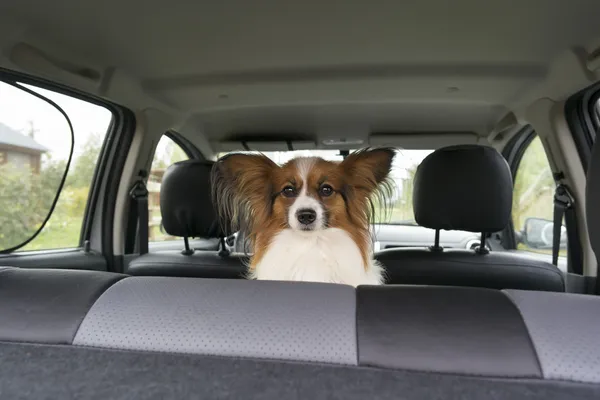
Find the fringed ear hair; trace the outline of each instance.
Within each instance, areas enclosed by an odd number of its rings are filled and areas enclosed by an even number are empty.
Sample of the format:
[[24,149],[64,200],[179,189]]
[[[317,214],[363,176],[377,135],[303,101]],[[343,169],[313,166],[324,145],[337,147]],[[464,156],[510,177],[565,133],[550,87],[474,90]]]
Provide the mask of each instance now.
[[245,154],[234,153],[225,156],[216,161],[212,169],[211,176],[212,198],[223,228],[228,231],[229,226],[233,232],[242,228],[251,229],[252,220],[261,207],[265,207],[271,194],[271,178],[273,170],[280,167],[263,154]]
[[367,199],[369,204],[367,212],[367,217],[370,223],[374,221],[376,208],[385,211],[388,204],[388,200],[393,196],[395,188],[394,182],[389,177],[396,152],[393,148],[386,147],[384,148],[366,148],[355,152],[347,156],[340,166],[349,180],[348,183],[352,188],[356,196]]

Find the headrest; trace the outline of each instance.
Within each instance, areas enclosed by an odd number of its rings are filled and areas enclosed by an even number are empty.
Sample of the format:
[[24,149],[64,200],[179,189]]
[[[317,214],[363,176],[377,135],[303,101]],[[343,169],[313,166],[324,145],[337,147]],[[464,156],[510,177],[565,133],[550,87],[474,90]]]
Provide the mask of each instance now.
[[591,245],[597,259],[600,259],[600,207],[598,206],[600,203],[600,146],[599,141],[597,138],[593,147],[591,158],[587,173],[586,198],[586,214],[588,231]]
[[491,233],[504,229],[509,222],[512,206],[513,181],[508,164],[501,154],[493,148],[479,145],[462,145],[441,148],[432,153],[424,159],[417,169],[414,180],[413,197],[413,205],[416,222],[421,226],[433,229],[454,230]]
[[166,171],[163,177],[160,194],[160,208],[164,228],[167,233],[174,236],[183,237],[218,238],[222,236],[216,212],[212,204],[210,182],[210,174],[213,163],[208,161],[188,160],[173,164]]

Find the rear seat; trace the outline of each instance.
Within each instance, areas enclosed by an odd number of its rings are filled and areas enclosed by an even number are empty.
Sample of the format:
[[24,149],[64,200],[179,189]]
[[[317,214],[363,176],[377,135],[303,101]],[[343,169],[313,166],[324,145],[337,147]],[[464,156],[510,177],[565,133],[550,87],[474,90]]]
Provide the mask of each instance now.
[[0,271],[0,342],[20,342],[70,345],[74,347],[252,359],[309,363],[508,379],[525,379],[600,383],[600,347],[596,345],[600,332],[600,325],[595,317],[600,306],[600,298],[583,295],[471,288],[439,287],[364,286],[356,288],[332,284],[156,277],[127,277],[122,275],[84,271],[28,270],[6,268]]
[[[436,230],[460,230],[479,233],[492,233],[502,230],[510,221],[512,205],[512,177],[506,161],[496,150],[490,147],[475,145],[444,147],[429,155],[419,166],[414,180],[413,203],[416,221],[419,225]],[[443,249],[434,244],[432,248],[396,248],[379,251],[375,256],[386,268],[389,284],[451,285],[503,289],[537,290],[562,292],[566,290],[565,277],[555,265],[525,255],[501,251],[486,251],[459,249]]]
[[[220,230],[216,214],[212,204],[210,188],[210,172],[213,164],[207,161],[189,160],[172,164],[164,175],[161,187],[161,212],[164,229],[170,235],[182,237],[186,240],[193,237],[212,239],[222,239],[224,235]],[[231,254],[227,251],[217,251],[195,250],[190,248],[189,250],[155,251],[141,256],[130,262],[126,270],[127,274],[139,276],[162,276],[237,279],[242,278],[246,272],[245,258],[238,254]]]

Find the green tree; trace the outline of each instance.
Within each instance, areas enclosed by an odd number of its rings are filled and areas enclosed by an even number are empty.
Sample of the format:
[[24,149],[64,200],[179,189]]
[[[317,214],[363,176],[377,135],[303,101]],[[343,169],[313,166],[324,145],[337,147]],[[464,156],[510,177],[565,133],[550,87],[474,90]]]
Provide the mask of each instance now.
[[[21,244],[30,238],[39,228],[48,215],[66,168],[66,160],[53,160],[50,153],[43,156],[41,169],[38,175],[29,169],[17,168],[9,163],[0,167],[0,249],[12,248]],[[97,134],[91,136],[76,152],[70,167],[65,184],[61,192],[52,215],[38,236],[21,250],[53,249],[77,246],[92,179],[102,144],[101,136]]]
[[[189,158],[182,148],[174,142],[167,136],[163,136],[157,147],[157,152],[156,152],[152,163],[151,170],[159,170],[168,168],[171,165],[177,162],[182,161],[190,159]],[[164,149],[160,154],[161,145],[165,140]]]
[[400,189],[400,196],[392,203],[388,203],[385,207],[379,204],[379,199],[375,199],[374,205],[376,209],[376,213],[374,221],[377,223],[409,223],[414,220],[414,216],[412,202],[413,185],[415,173],[416,173],[417,165],[413,165],[406,170],[407,177],[398,182],[394,182],[393,192],[397,194]]
[[401,222],[414,221],[413,198],[414,179],[418,165],[413,165],[407,169],[407,177],[402,182],[402,195],[394,207],[395,211],[395,218],[393,222]]
[[90,186],[96,166],[98,158],[102,145],[102,136],[96,133],[89,136],[77,153],[77,154],[72,163],[67,180],[67,184],[72,187],[79,188],[87,188]]
[[[50,219],[36,239],[21,249],[22,251],[76,247],[79,243],[81,229],[89,195],[89,190],[102,144],[102,136],[98,134],[92,134],[74,154],[74,158],[69,169],[66,181]],[[49,168],[55,168],[50,164],[44,167],[44,172]]]
[[546,154],[542,143],[538,136],[530,144],[523,156],[518,169],[514,184],[513,207],[513,219],[516,230],[522,229],[527,218],[532,217],[542,218],[552,220],[553,216],[553,197],[555,188],[555,184]]
[[29,169],[17,168],[11,164],[0,165],[0,250],[15,247],[29,239],[39,228],[47,216],[55,197],[66,166],[64,161],[55,161],[47,160],[43,169],[38,175]]

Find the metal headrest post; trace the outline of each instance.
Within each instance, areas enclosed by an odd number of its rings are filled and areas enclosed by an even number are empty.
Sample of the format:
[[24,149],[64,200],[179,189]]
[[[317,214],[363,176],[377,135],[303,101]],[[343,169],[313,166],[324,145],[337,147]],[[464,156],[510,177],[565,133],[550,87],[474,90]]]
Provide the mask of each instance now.
[[429,249],[433,252],[441,252],[443,251],[443,247],[441,247],[439,243],[440,241],[440,229],[436,229],[435,232],[435,238],[434,245]]
[[482,255],[489,254],[489,251],[486,246],[486,233],[484,232],[482,232],[481,237],[480,244],[475,250],[476,253]]
[[187,236],[185,236],[183,237],[184,241],[184,245],[185,247],[181,254],[188,256],[194,254],[194,249],[190,248],[189,241]]

